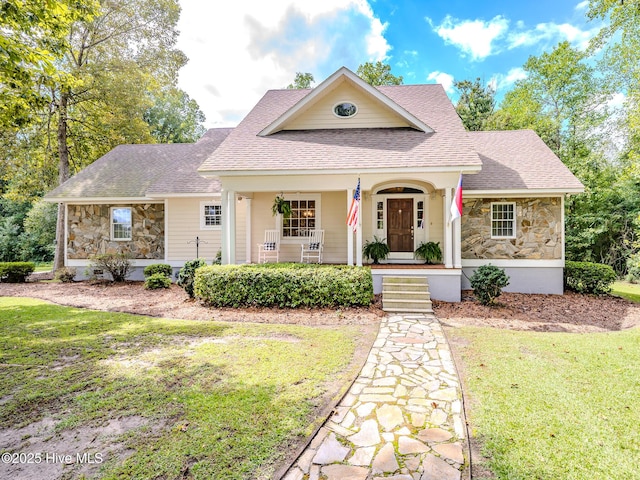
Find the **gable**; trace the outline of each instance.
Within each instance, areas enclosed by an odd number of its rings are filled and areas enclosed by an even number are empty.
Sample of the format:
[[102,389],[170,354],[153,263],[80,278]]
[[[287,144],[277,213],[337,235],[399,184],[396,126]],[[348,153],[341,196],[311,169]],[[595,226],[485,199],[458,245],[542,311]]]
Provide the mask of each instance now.
[[[386,128],[413,127],[395,112],[361,89],[357,88],[349,82],[344,80],[309,105],[283,125],[282,130],[340,129],[345,128]],[[338,117],[334,112],[334,107],[341,102],[348,102],[357,106],[357,113],[351,117]]]
[[[431,134],[434,130],[420,119],[383,94],[380,90],[373,87],[345,67],[342,67],[318,86],[308,92],[304,97],[259,132],[259,136],[267,136],[285,130],[299,130],[290,126],[291,122],[305,115],[305,112],[314,112],[313,106],[336,90],[346,85],[354,89],[352,93],[359,92],[363,99],[371,100],[368,111],[372,112],[373,105],[377,105],[377,113],[387,112],[396,116],[405,122],[401,127],[408,126],[418,131]],[[344,122],[339,124],[338,129],[343,129]],[[390,126],[383,121],[384,128]],[[319,129],[327,127],[314,127],[310,129]],[[306,124],[315,125],[314,121]],[[366,128],[381,128],[376,126]],[[363,126],[355,127],[352,128],[363,128]],[[355,119],[354,115],[351,120]],[[335,101],[331,106],[335,105]],[[335,118],[339,120],[345,119]]]

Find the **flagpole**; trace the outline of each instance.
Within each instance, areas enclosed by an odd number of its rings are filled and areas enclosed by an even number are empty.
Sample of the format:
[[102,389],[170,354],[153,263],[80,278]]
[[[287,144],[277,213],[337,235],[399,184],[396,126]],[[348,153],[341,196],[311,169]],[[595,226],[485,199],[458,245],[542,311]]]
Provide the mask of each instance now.
[[363,240],[362,233],[362,191],[360,179],[360,174],[358,174],[358,186],[360,189],[360,194],[358,202],[358,217],[356,235],[356,266],[361,267],[363,266],[362,253]]

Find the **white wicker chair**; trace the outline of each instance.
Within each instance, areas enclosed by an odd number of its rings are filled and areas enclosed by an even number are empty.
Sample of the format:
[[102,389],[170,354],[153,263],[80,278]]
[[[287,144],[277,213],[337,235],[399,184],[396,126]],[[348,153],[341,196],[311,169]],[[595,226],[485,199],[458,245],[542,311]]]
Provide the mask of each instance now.
[[301,261],[303,264],[306,260],[307,263],[314,259],[318,263],[322,263],[324,236],[324,230],[310,230],[307,238],[307,242],[301,245]]
[[264,242],[258,245],[258,263],[266,263],[270,259],[275,259],[276,264],[279,260],[280,236],[279,230],[265,230]]

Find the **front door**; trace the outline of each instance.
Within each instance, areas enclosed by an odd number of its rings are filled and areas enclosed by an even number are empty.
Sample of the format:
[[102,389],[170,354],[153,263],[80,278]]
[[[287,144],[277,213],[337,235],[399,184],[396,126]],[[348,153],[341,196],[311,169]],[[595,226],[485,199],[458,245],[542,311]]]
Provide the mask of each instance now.
[[391,198],[387,200],[387,214],[388,218],[387,239],[391,252],[414,252],[413,222],[414,220],[413,209],[413,198]]

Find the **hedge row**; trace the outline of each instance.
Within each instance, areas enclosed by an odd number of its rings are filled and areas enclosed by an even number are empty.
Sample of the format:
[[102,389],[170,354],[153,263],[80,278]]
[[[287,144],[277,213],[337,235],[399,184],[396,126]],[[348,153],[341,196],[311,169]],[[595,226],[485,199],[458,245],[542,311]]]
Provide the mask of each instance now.
[[565,261],[564,278],[565,287],[580,293],[600,295],[611,292],[611,286],[617,277],[612,267],[608,265],[588,262],[583,262]]
[[273,265],[244,265],[204,266],[196,270],[194,288],[196,296],[212,306],[219,307],[275,306],[283,308],[310,307],[363,306],[371,304],[373,297],[373,284],[370,270],[365,268],[342,266],[283,264]]
[[26,279],[35,269],[35,264],[32,262],[0,262],[0,281],[10,283],[24,283]]

